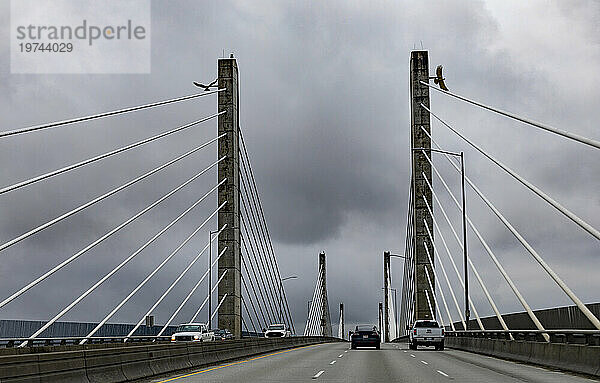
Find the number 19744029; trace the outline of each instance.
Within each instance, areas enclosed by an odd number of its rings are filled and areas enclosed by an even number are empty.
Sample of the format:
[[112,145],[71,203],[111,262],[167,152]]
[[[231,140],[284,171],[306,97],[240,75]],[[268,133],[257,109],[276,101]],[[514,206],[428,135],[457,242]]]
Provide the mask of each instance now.
[[30,53],[28,52],[39,52],[62,53],[68,53],[73,51],[73,43],[19,43],[20,52]]

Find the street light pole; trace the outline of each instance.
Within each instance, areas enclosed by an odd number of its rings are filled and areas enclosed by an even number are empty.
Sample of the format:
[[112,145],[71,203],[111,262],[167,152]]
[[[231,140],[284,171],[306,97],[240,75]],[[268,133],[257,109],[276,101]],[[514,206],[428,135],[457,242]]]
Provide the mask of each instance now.
[[469,296],[468,273],[468,268],[467,264],[468,260],[467,239],[466,222],[466,206],[465,183],[464,156],[463,152],[458,153],[436,149],[424,148],[414,148],[411,150],[429,151],[441,153],[458,157],[460,157],[461,165],[461,184],[462,206],[462,219],[463,241],[463,255],[464,277],[465,315],[465,330],[468,330],[469,326],[470,313]]
[[282,303],[283,305],[282,299],[283,285],[283,281],[291,279],[295,279],[299,278],[295,275],[293,275],[280,279],[279,292],[279,319],[280,323],[283,323],[283,312]]
[[463,242],[463,254],[464,272],[465,294],[465,304],[466,330],[468,330],[469,325],[470,311],[469,302],[469,298],[468,271],[467,264],[468,260],[467,258],[468,254],[467,249],[467,242],[466,219],[466,210],[465,181],[464,160],[464,156],[463,152],[460,152],[461,166],[461,178],[462,200],[462,220]]
[[[396,332],[396,336],[398,336],[399,329],[398,324],[399,326],[398,312],[397,297],[396,293],[397,289],[389,287],[389,289],[394,291],[394,296],[395,312]],[[402,259],[406,260],[409,258],[404,255],[394,254],[389,253],[391,252],[384,252],[384,257],[387,253],[387,256],[392,257],[402,258]]]

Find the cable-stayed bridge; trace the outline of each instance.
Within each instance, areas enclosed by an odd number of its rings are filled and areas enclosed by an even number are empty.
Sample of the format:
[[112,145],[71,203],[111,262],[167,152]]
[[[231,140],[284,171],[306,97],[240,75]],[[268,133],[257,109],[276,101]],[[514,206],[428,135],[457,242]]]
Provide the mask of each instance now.
[[[9,257],[12,250],[64,225],[79,214],[100,208],[104,201],[114,199],[149,180],[162,183],[160,176],[209,149],[217,155],[202,165],[194,161],[195,173],[126,219],[108,229],[42,273],[27,276],[27,282],[0,297],[0,310],[15,304],[50,281],[63,282],[69,302],[40,322],[30,323],[26,333],[0,337],[5,349],[0,351],[0,382],[24,379],[51,381],[125,381],[167,374],[163,381],[241,380],[248,381],[316,379],[338,381],[444,381],[450,379],[552,381],[584,381],[588,378],[559,374],[481,355],[487,355],[558,368],[600,377],[600,305],[585,304],[526,237],[479,187],[461,147],[449,147],[438,141],[430,126],[434,120],[507,174],[589,236],[590,243],[599,244],[600,231],[463,134],[459,123],[449,123],[430,103],[430,90],[596,150],[600,148],[598,141],[561,130],[439,88],[429,67],[428,51],[412,51],[410,61],[411,153],[405,249],[403,254],[383,253],[382,300],[372,302],[374,314],[380,304],[378,325],[384,344],[381,350],[348,350],[345,309],[342,303],[335,319],[337,333],[333,330],[329,299],[338,304],[336,297],[328,296],[325,252],[319,254],[313,292],[308,305],[304,329],[296,329],[283,281],[290,278],[281,275],[251,161],[252,149],[245,144],[239,116],[239,76],[235,57],[219,59],[217,85],[195,94],[87,116],[0,132],[0,140],[17,140],[33,134],[46,134],[97,120],[106,121],[123,114],[131,118],[146,111],[169,108],[174,104],[217,99],[217,111],[166,131],[0,188],[0,196],[23,192],[72,172],[101,166],[103,161],[207,125],[216,125],[216,135],[204,141],[183,143],[184,149],[159,166],[140,171],[137,176],[101,192],[93,198],[55,216],[41,218],[39,222],[0,244],[0,256]],[[555,283],[572,303],[572,307],[534,311],[515,281],[510,270],[474,218],[468,196],[477,196],[540,267],[539,275]],[[85,262],[93,251],[116,240],[120,232],[138,223],[169,200],[187,191],[193,197],[184,208],[170,214],[155,232],[146,233],[130,251],[114,258],[114,265],[96,278],[94,272],[83,291],[69,291],[64,271],[72,264]],[[63,320],[75,307],[101,293],[103,287],[116,280],[115,275],[132,280],[132,285],[120,292],[118,299],[107,307],[97,307],[96,322],[79,327],[76,334],[55,332],[67,328]],[[410,352],[405,345],[410,325],[420,319],[436,320],[445,328],[447,352]],[[174,325],[191,321],[231,331],[236,340],[201,344],[170,343]],[[496,295],[477,266],[482,254],[487,255],[523,309],[523,313],[504,313]],[[195,217],[182,239],[166,245],[169,249],[146,273],[132,272],[130,268],[176,227],[205,206],[206,215]],[[133,324],[116,326],[111,321],[144,291],[154,291],[153,303],[139,311]],[[288,339],[262,339],[263,328],[280,323],[294,335]],[[474,235],[483,250],[475,257],[467,239]],[[457,173],[447,175],[438,166],[438,160],[446,160]],[[168,305],[170,315],[153,324],[156,311]],[[460,177],[461,193],[453,192],[447,177]],[[393,258],[403,258],[403,273],[394,272]],[[483,317],[482,303],[488,304],[494,316]],[[472,291],[482,292],[485,302],[474,301]],[[158,289],[152,285],[160,277],[169,281]],[[173,260],[184,258],[183,267],[173,269]],[[444,207],[442,195],[448,196],[452,204]],[[267,368],[273,358],[281,368]],[[60,345],[46,350],[36,347]],[[452,220],[458,210],[461,220]],[[353,303],[346,301],[346,308],[351,310]]]

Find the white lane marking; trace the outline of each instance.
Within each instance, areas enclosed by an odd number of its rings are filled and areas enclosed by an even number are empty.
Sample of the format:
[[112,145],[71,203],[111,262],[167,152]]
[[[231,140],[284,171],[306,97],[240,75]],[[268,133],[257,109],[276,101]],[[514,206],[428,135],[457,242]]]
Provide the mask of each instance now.
[[326,371],[322,370],[320,371],[315,375],[311,378],[313,379],[316,379],[320,377],[320,376]]
[[402,351],[405,353],[407,353],[407,351],[405,350]]
[[441,370],[437,370],[438,373],[446,377],[449,377],[449,375],[448,375],[442,371]]
[[349,350],[345,350],[344,353],[347,353],[348,351]]
[[337,357],[339,358],[343,357],[343,354],[341,354]]
[[422,363],[426,365],[427,365],[429,364],[425,361],[421,360],[421,364]]
[[330,362],[330,365],[332,365],[336,363],[336,361],[334,360]]
[[415,358],[415,355],[414,354],[410,354],[411,357]]

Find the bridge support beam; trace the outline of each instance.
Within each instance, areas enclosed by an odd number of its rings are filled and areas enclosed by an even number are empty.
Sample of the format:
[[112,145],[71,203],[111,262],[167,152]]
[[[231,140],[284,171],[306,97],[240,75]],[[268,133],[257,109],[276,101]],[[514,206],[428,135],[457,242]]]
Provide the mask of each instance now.
[[219,89],[225,88],[225,91],[219,92],[218,101],[218,111],[227,111],[218,117],[218,135],[227,134],[218,140],[218,152],[219,158],[226,157],[218,166],[218,180],[228,179],[218,188],[218,206],[227,201],[226,205],[218,212],[218,228],[226,227],[219,236],[218,243],[219,254],[226,248],[218,263],[218,277],[227,272],[218,288],[218,302],[224,299],[218,310],[218,328],[227,329],[237,338],[241,338],[242,325],[241,316],[241,285],[240,221],[239,136],[239,107],[238,70],[236,60],[232,57],[218,60],[218,85]]
[[[424,268],[429,268],[429,274],[433,276],[432,269],[434,265],[430,263],[424,246],[428,246],[432,255],[433,243],[429,239],[424,224],[424,220],[428,222],[429,227],[433,227],[432,219],[429,215],[424,199],[433,208],[432,194],[428,188],[423,173],[429,182],[431,182],[432,170],[424,155],[431,156],[431,150],[412,150],[416,148],[431,149],[431,140],[423,131],[431,132],[429,113],[420,106],[421,103],[430,108],[429,88],[419,81],[429,82],[429,74],[428,51],[411,51],[410,66],[411,125],[412,184],[413,220],[414,256],[412,260],[415,271],[414,275],[413,316],[412,321],[422,319],[432,319],[425,292],[429,287]],[[436,307],[432,307],[434,313]]]

